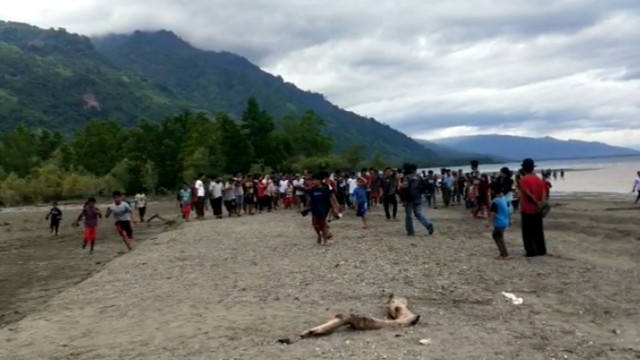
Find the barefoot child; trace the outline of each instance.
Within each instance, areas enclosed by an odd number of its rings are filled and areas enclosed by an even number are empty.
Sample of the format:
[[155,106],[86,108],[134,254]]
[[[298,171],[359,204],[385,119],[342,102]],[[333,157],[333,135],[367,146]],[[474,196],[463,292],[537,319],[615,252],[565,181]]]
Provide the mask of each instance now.
[[180,203],[182,214],[183,219],[188,222],[190,218],[190,216],[192,209],[192,200],[193,198],[192,191],[188,184],[185,183],[180,191],[178,196]]
[[361,217],[363,224],[363,228],[367,229],[368,227],[367,219],[368,201],[366,180],[363,178],[358,178],[357,187],[354,191],[353,195],[356,208],[356,216]]
[[324,178],[323,174],[319,173],[313,176],[313,183],[307,194],[308,200],[306,208],[301,214],[305,215],[311,212],[312,216],[312,224],[318,238],[317,239],[318,244],[322,244],[327,247],[331,245],[330,241],[332,237],[328,227],[327,218],[329,211],[334,211],[334,215],[338,216],[336,212],[332,207],[332,197],[335,196],[329,188],[322,182]]
[[57,202],[53,202],[52,207],[52,208],[45,218],[45,220],[50,220],[50,230],[52,234],[58,235],[60,223],[62,219],[62,212],[58,207],[58,206]]
[[96,198],[89,198],[84,207],[81,213],[78,217],[74,225],[74,226],[78,226],[78,223],[84,219],[84,241],[82,247],[84,250],[89,242],[90,245],[90,254],[92,254],[94,249],[95,243],[97,239],[97,234],[98,222],[102,215],[101,211],[95,206],[96,202]]
[[504,233],[510,224],[510,209],[503,193],[502,185],[498,183],[492,183],[492,193],[495,195],[490,208],[489,217],[487,228],[493,228],[492,236],[499,250],[500,254],[499,259],[504,260],[510,259],[504,238]]
[[106,217],[107,219],[113,214],[116,221],[115,225],[128,250],[132,250],[131,243],[133,239],[133,211],[131,206],[127,203],[123,201],[123,196],[121,192],[115,191],[113,194],[114,203],[108,206]]

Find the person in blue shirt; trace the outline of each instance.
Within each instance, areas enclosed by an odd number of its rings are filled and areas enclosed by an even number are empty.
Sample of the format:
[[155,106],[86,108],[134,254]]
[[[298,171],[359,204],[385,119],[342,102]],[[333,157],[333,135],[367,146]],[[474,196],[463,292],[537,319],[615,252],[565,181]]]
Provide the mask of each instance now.
[[503,188],[502,184],[498,182],[491,183],[491,190],[494,195],[489,214],[489,219],[487,227],[493,229],[492,236],[498,248],[500,255],[499,259],[504,260],[508,260],[510,259],[504,238],[504,231],[510,227],[510,208],[507,200],[503,192]]
[[362,218],[364,228],[367,229],[368,227],[367,219],[368,199],[367,193],[366,182],[364,178],[358,178],[357,187],[354,191],[353,196],[356,208],[356,215]]
[[313,176],[313,186],[308,190],[307,195],[308,200],[305,210],[302,211],[302,215],[305,216],[310,212],[312,216],[312,225],[317,235],[317,243],[326,246],[331,246],[332,235],[329,230],[327,219],[330,211],[334,212],[334,217],[338,218],[338,211],[333,207],[337,202],[334,192],[323,181],[329,174],[318,173]]

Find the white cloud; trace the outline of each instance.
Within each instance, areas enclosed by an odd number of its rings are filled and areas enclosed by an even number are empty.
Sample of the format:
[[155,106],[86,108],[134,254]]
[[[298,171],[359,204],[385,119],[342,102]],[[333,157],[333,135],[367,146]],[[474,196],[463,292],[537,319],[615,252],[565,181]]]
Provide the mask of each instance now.
[[416,0],[343,1],[279,0],[140,0],[136,2],[121,0],[25,0],[19,1],[1,0],[0,18],[29,22],[44,27],[61,27],[88,35],[141,30],[170,29],[200,48],[235,51],[303,88],[323,93],[336,104],[387,123],[412,136],[433,137],[498,132],[516,135],[551,136],[603,141],[615,144],[640,147],[636,129],[640,129],[640,48],[636,45],[640,34],[640,3],[635,0],[480,0],[472,2],[459,0],[420,1]]

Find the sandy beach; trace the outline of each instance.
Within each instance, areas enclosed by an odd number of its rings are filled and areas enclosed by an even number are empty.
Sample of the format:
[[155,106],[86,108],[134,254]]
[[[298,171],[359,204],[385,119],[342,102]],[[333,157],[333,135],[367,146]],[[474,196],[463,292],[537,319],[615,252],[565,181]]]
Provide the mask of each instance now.
[[[331,248],[316,246],[309,219],[289,210],[248,217],[187,223],[168,228],[161,222],[138,225],[140,238],[134,251],[125,254],[110,220],[103,222],[96,252],[91,256],[80,248],[81,233],[68,225],[74,212],[68,212],[60,238],[47,234],[46,211],[0,212],[0,359],[444,359],[613,359],[640,359],[640,286],[640,238],[639,207],[632,206],[632,200],[602,196],[556,198],[546,223],[548,247],[552,257],[524,259],[518,223],[506,235],[514,259],[508,262],[494,260],[498,252],[483,221],[474,220],[459,207],[428,211],[436,226],[435,236],[405,237],[402,222],[385,222],[380,206],[371,213],[372,229],[364,230],[351,212],[331,226],[336,240]],[[383,317],[383,300],[390,292],[408,298],[412,310],[423,317],[414,328],[365,332],[342,330],[324,338],[298,340],[289,345],[278,344],[278,339],[289,338],[340,313],[362,313]],[[177,211],[174,201],[152,204],[150,211],[172,219]],[[504,290],[523,298],[523,305],[514,305],[501,294]]]

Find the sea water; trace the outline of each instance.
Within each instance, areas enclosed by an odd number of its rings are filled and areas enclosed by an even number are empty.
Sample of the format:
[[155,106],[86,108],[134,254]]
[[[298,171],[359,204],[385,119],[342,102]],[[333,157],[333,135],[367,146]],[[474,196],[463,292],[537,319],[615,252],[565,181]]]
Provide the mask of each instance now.
[[[592,193],[631,194],[637,171],[640,171],[640,156],[636,157],[618,157],[585,159],[536,161],[536,171],[552,169],[558,170],[558,179],[549,178],[552,184],[552,194]],[[507,167],[515,172],[520,168],[520,163],[507,163],[503,164],[480,164],[479,171],[488,174],[497,173],[503,167]],[[467,172],[471,171],[470,166],[449,166],[445,168]],[[560,177],[560,169],[565,169],[565,177],[563,181]],[[440,168],[425,169],[425,171],[432,170],[439,174]]]

